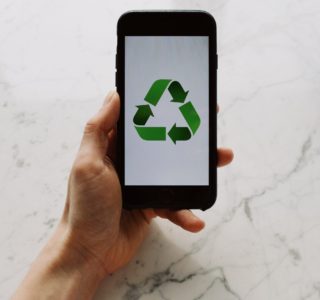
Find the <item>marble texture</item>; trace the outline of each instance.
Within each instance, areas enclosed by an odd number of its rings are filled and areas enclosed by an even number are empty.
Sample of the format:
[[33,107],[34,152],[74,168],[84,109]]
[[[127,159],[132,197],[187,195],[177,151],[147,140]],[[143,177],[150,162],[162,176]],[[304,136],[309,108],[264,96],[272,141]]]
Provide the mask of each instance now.
[[219,170],[219,195],[215,206],[208,211],[197,213],[206,220],[206,229],[198,234],[189,234],[163,220],[154,221],[150,234],[132,263],[104,281],[95,299],[143,300],[148,299],[185,299],[311,300],[320,299],[320,40],[320,0],[216,0],[192,1],[186,0],[138,1],[0,0],[0,268],[0,299],[8,299],[55,226],[63,208],[68,174],[79,143],[84,123],[98,108],[106,92],[114,86],[114,58],[116,43],[116,21],[120,14],[129,9],[206,9],[216,17],[218,28],[219,70],[218,74],[219,128],[219,144],[234,147],[236,160],[230,167]]

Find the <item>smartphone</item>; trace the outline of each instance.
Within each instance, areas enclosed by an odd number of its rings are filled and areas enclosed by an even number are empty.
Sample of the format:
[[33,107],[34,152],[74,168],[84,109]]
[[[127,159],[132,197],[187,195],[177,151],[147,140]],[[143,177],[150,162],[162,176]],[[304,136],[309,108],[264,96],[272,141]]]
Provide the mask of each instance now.
[[124,14],[119,18],[117,26],[116,85],[121,101],[120,117],[117,126],[117,157],[116,166],[122,188],[124,209],[161,208],[176,210],[181,209],[199,209],[206,210],[214,204],[217,194],[216,105],[216,74],[217,70],[216,25],[214,18],[208,13],[203,11],[131,11]]

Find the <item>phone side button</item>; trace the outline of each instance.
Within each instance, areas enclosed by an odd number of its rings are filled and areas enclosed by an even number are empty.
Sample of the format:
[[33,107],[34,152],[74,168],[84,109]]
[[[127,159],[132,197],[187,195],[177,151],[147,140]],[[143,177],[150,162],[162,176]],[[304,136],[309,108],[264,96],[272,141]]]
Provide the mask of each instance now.
[[115,55],[115,67],[117,70],[118,63],[117,52]]
[[218,55],[216,53],[216,69],[218,69]]
[[115,73],[115,85],[117,88],[117,70]]

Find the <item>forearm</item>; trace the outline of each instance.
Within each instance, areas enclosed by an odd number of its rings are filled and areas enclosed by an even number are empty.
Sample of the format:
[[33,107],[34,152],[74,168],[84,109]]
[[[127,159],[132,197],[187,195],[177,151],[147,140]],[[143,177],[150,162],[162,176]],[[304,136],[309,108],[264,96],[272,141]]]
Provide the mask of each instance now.
[[78,251],[71,247],[67,237],[66,230],[61,225],[32,265],[27,275],[16,292],[12,299],[14,300],[27,299],[77,299],[91,299],[103,277],[103,268],[93,261],[87,258],[85,254]]

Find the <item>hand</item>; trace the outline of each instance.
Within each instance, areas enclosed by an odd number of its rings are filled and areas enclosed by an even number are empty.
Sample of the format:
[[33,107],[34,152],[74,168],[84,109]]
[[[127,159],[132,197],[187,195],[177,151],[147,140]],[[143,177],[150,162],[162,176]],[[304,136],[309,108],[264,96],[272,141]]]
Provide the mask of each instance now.
[[[114,148],[116,136],[115,129],[119,114],[120,102],[117,92],[111,92],[107,97],[103,106],[100,110],[87,124],[85,128],[79,152],[73,166],[70,177],[68,193],[65,211],[62,219],[63,223],[70,228],[73,244],[84,253],[95,258],[98,264],[102,265],[106,274],[114,272],[130,261],[146,235],[151,219],[157,216],[167,219],[186,230],[192,232],[199,232],[204,226],[204,222],[197,217],[189,210],[173,211],[162,209],[150,209],[127,211],[122,209],[121,187],[112,160],[115,154]],[[220,166],[228,164],[233,158],[232,151],[219,149],[218,153]]]
[[[167,219],[186,230],[192,232],[199,232],[204,226],[204,222],[188,210],[173,211],[162,209],[150,209],[127,211],[122,209],[121,187],[113,163],[115,155],[116,124],[119,116],[120,101],[117,92],[110,92],[104,104],[96,115],[86,124],[80,148],[71,171],[69,179],[66,203],[62,218],[55,232],[32,266],[30,270],[14,296],[14,300],[26,299],[90,299],[94,294],[99,283],[106,275],[116,271],[130,261],[145,237],[152,219],[158,216]],[[222,166],[231,162],[233,158],[233,151],[226,149],[218,149],[218,165]]]

